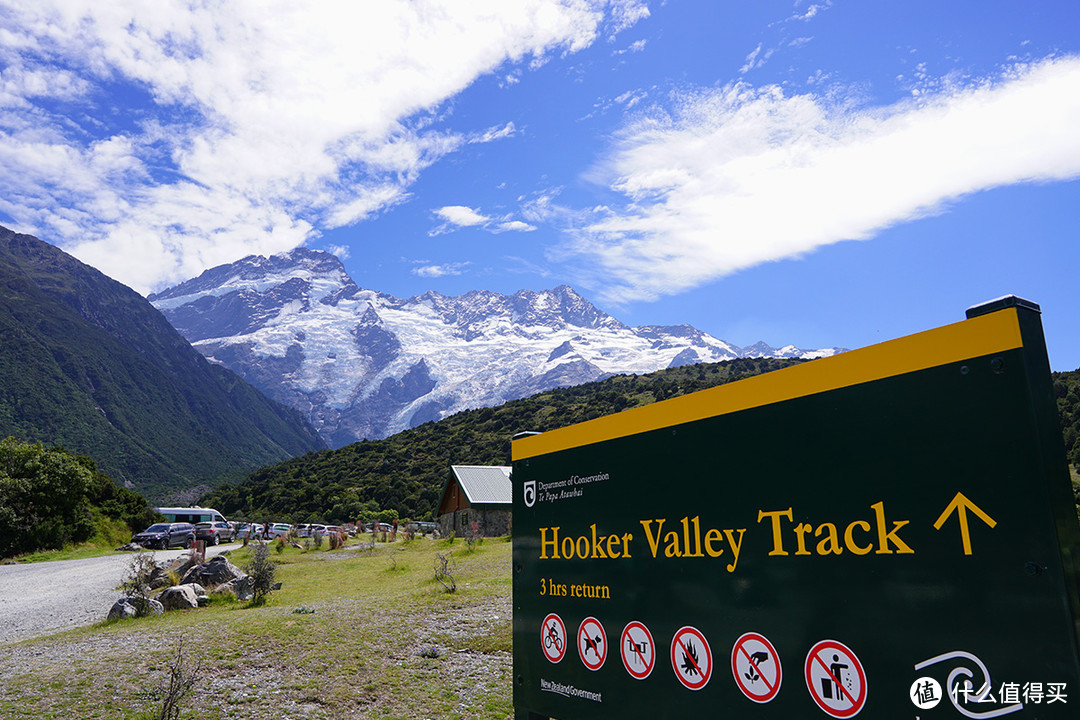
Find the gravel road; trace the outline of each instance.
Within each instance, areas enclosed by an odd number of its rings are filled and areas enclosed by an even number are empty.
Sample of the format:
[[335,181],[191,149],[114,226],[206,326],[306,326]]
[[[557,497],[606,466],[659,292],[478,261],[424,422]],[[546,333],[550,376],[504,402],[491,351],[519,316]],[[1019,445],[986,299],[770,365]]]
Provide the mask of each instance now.
[[[71,560],[0,566],[0,645],[39,636],[74,627],[89,625],[105,619],[111,606],[121,596],[117,589],[126,573],[132,554],[126,553],[81,560]],[[155,551],[155,559],[160,561],[177,557],[187,550]],[[234,544],[206,548],[209,557],[239,546]]]

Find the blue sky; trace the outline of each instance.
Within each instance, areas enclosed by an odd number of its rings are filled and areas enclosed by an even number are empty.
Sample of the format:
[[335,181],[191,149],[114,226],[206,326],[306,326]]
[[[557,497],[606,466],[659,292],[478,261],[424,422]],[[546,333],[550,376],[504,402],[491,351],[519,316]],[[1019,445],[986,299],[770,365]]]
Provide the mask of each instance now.
[[966,306],[1009,293],[1040,302],[1053,368],[1080,368],[1080,131],[1080,7],[1074,2],[714,2],[622,0],[459,0],[455,2],[94,2],[90,0],[0,0],[0,223],[51,242],[142,292],[157,290],[248,254],[281,252],[301,244],[338,253],[359,285],[405,297],[431,290],[453,295],[479,288],[508,293],[571,284],[603,309],[631,325],[689,323],[727,342],[859,347],[962,319]]

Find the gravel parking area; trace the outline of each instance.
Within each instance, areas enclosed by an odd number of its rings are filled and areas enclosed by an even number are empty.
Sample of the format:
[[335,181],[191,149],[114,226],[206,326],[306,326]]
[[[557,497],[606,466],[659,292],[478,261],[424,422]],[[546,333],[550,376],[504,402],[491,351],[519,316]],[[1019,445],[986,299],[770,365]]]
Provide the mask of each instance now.
[[[0,636],[0,645],[40,636],[73,627],[89,625],[104,619],[112,605],[120,596],[117,589],[126,573],[132,554],[127,553],[80,560],[70,560],[0,566]],[[154,556],[159,561],[180,556],[187,550],[155,551]],[[224,545],[207,548],[208,558],[238,545]]]

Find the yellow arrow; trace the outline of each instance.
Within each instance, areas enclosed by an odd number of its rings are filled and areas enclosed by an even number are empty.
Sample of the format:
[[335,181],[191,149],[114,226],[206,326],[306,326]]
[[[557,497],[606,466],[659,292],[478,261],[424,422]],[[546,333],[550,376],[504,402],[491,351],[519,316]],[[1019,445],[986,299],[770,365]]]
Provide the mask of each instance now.
[[967,511],[971,510],[974,514],[991,528],[996,526],[997,522],[959,491],[934,524],[934,528],[939,530],[954,510],[957,512],[965,555],[972,555],[972,550],[967,515]]

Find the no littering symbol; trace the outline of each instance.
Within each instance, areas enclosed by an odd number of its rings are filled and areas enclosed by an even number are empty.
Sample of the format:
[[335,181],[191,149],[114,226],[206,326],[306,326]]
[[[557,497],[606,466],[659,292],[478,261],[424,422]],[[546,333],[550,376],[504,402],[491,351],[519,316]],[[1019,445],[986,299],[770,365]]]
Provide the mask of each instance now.
[[853,651],[838,641],[823,640],[812,647],[805,661],[805,676],[808,689],[815,703],[827,714],[835,718],[850,718],[858,714],[864,706],[867,698],[867,679],[861,663]]
[[686,626],[675,632],[671,646],[671,658],[672,666],[679,681],[689,690],[700,690],[708,683],[712,673],[713,665],[710,646],[702,633],[694,627]]
[[743,635],[737,640],[733,647],[731,660],[732,670],[736,683],[746,697],[757,703],[766,703],[775,698],[780,689],[782,678],[782,669],[777,652],[769,640],[757,633],[750,632]]

